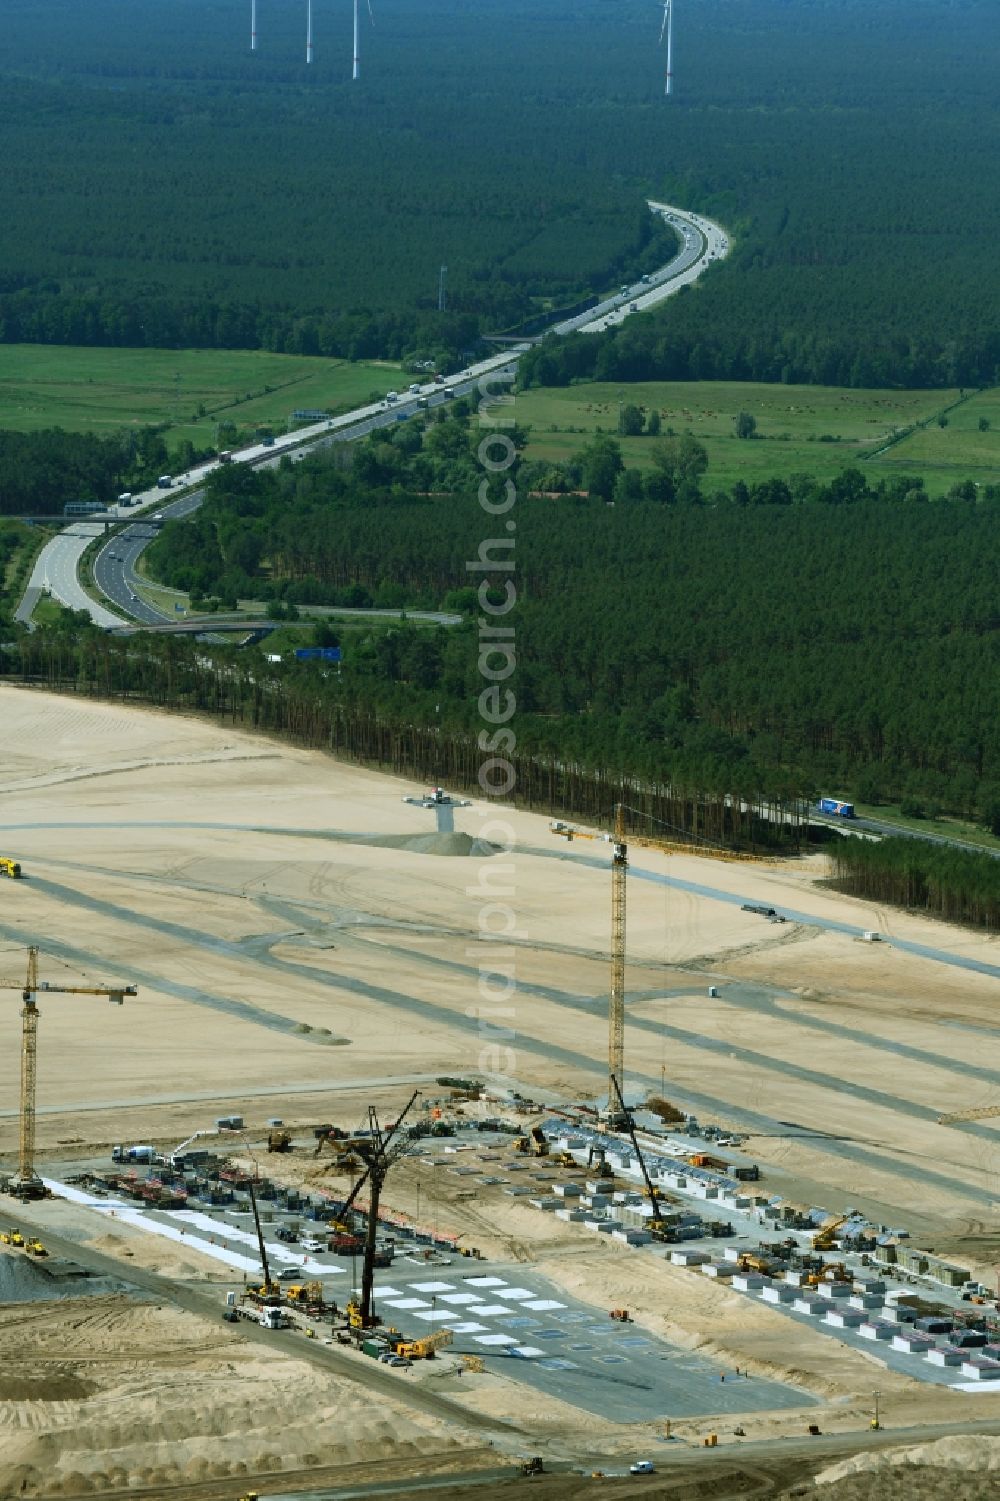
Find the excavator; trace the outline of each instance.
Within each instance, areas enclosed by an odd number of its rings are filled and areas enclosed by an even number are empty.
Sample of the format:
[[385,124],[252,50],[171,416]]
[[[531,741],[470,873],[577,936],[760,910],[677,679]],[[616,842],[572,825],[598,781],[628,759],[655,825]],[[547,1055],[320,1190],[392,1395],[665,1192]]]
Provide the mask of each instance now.
[[849,1219],[850,1215],[844,1215],[834,1219],[822,1227],[813,1240],[813,1249],[818,1252],[824,1252],[833,1249],[838,1232]]

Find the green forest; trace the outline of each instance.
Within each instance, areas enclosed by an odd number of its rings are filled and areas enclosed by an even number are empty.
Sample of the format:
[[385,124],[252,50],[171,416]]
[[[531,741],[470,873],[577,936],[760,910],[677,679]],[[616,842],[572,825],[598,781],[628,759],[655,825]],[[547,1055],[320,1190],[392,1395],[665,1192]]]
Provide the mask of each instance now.
[[[442,351],[457,360],[484,330],[514,327],[545,308],[570,304],[668,257],[673,242],[644,209],[649,194],[717,216],[733,233],[734,253],[693,289],[614,332],[534,356],[529,379],[729,378],[854,385],[967,386],[994,381],[1000,362],[1000,285],[994,271],[1000,219],[1000,143],[995,103],[1000,44],[992,0],[840,0],[718,0],[677,17],[675,97],[663,99],[657,11],[643,0],[576,0],[557,7],[473,0],[379,1],[362,35],[362,81],[350,83],[350,14],[316,4],[316,62],[304,66],[304,13],[260,3],[258,52],[249,54],[248,12],[216,0],[137,7],[129,0],[11,0],[6,7],[0,119],[5,151],[5,232],[0,245],[0,340],[82,344],[244,347],[356,357]],[[440,265],[447,265],[448,309],[437,312]]]
[[[580,458],[590,485],[612,484],[616,505],[587,496],[531,497],[532,465],[518,465],[518,744],[527,752],[561,757],[568,763],[657,783],[787,799],[830,791],[872,804],[890,797],[992,823],[1000,818],[1000,683],[995,548],[1000,492],[958,488],[952,498],[927,504],[917,475],[868,485],[859,470],[792,492],[778,481],[753,493],[704,496],[701,445],[684,438],[662,440],[655,473],[628,495],[614,474],[614,440],[597,439]],[[206,505],[189,521],[167,524],[147,555],[151,574],[195,596],[270,598],[277,614],[290,602],[448,608],[468,615],[468,625],[434,631],[400,627],[350,652],[339,691],[394,719],[469,735],[477,722],[476,601],[464,568],[483,536],[473,432],[462,402],[445,421],[403,424],[353,448],[267,471],[222,470],[211,479]]]

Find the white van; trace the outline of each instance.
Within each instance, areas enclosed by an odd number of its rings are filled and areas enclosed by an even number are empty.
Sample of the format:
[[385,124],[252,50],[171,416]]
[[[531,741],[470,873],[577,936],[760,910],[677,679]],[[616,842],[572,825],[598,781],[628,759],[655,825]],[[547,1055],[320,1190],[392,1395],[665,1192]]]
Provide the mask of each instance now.
[[386,393],[385,400],[387,405],[396,403],[399,399],[398,394],[395,390],[391,390]]
[[133,503],[133,497],[132,492],[125,492],[118,496],[118,505],[125,507],[130,507]]
[[302,1249],[308,1252],[321,1252],[324,1248],[320,1240],[313,1236],[306,1236],[301,1238],[300,1242]]

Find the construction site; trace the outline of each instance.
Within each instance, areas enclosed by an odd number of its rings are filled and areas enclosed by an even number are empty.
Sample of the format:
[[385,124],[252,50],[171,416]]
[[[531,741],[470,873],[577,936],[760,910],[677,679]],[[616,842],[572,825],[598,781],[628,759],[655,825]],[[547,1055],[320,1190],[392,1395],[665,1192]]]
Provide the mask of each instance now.
[[679,848],[620,804],[600,829],[404,781],[203,721],[0,686],[9,755],[0,779],[3,889],[0,979],[7,1007],[0,1128],[0,1496],[143,1493],[205,1499],[441,1478],[442,1486],[532,1484],[569,1497],[580,1478],[678,1496],[774,1494],[844,1458],[876,1468],[894,1443],[949,1444],[947,1465],[971,1473],[1000,1429],[1000,1155],[1000,1067],[993,1059],[998,962],[992,938],[838,894],[822,852],[768,861]]

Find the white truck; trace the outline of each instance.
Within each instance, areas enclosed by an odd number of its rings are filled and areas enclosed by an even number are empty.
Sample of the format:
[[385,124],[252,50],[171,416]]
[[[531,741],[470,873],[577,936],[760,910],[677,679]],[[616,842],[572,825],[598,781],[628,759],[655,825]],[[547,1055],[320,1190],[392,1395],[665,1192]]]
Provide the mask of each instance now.
[[270,1330],[278,1330],[290,1327],[290,1321],[284,1310],[279,1307],[267,1306],[258,1307],[253,1304],[241,1304],[235,1310],[238,1317]]

